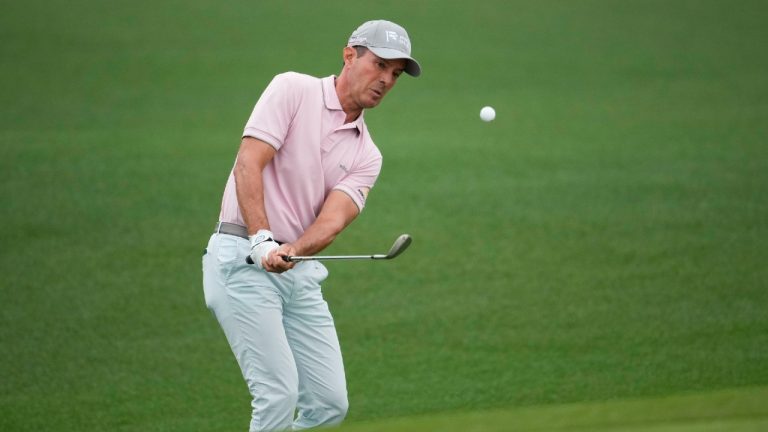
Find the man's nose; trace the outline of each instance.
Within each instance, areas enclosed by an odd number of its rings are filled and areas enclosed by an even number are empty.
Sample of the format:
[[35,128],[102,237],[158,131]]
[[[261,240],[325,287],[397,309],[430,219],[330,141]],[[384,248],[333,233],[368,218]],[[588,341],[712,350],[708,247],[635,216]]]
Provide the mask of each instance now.
[[391,73],[390,73],[386,71],[380,75],[380,81],[385,87],[389,88],[392,84],[394,80]]

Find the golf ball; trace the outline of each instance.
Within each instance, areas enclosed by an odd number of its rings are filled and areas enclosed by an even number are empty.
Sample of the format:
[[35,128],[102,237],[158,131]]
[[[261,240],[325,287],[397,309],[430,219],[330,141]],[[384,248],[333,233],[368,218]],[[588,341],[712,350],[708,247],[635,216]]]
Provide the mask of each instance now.
[[480,117],[483,121],[488,122],[493,121],[496,115],[494,108],[493,108],[489,106],[486,106],[481,109],[480,113]]

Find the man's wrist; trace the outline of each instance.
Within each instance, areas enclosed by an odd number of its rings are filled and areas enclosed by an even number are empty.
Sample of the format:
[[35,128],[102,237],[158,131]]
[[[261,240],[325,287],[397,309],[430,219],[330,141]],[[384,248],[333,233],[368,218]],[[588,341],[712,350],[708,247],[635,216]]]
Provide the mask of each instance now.
[[273,233],[269,230],[265,229],[259,229],[256,234],[249,236],[249,240],[252,248],[261,243],[268,241],[274,241]]

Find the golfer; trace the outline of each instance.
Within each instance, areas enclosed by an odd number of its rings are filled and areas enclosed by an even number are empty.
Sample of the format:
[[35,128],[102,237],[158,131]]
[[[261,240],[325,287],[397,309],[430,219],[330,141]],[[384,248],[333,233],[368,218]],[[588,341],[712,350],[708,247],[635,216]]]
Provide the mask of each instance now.
[[[364,208],[367,197],[380,172],[382,156],[370,137],[364,118],[364,110],[379,105],[403,72],[419,77],[421,66],[411,56],[411,42],[405,29],[387,20],[368,21],[354,31],[343,51],[343,67],[339,75],[321,78],[290,72],[275,76],[258,101],[245,127],[236,161],[224,190],[219,221],[203,256],[203,283],[206,303],[221,325],[253,398],[250,431],[300,429],[341,423],[349,407],[344,369],[335,324],[320,290],[329,272],[319,261],[285,262],[282,257],[293,255],[312,255],[324,249]],[[248,256],[254,264],[245,263]]]

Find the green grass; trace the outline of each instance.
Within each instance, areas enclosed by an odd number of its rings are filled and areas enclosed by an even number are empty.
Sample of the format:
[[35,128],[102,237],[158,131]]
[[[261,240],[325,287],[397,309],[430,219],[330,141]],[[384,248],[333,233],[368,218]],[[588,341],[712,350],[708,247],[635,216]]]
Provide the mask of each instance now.
[[[0,431],[215,431],[244,430],[249,414],[249,396],[225,339],[203,303],[199,257],[217,216],[222,190],[253,103],[273,74],[291,69],[321,76],[339,72],[339,52],[352,28],[368,18],[388,17],[408,27],[425,74],[417,80],[404,76],[382,106],[365,114],[374,137],[385,157],[384,169],[363,214],[327,252],[340,254],[387,248],[398,233],[409,232],[415,241],[403,256],[389,263],[334,263],[325,290],[342,341],[350,394],[350,426],[434,428],[489,417],[488,431],[516,418],[532,430],[572,426],[548,421],[582,409],[595,413],[581,429],[637,430],[751,430],[765,426],[765,405],[768,380],[768,128],[768,7],[761,1],[551,1],[389,2],[350,7],[349,2],[141,2],[30,1],[5,4],[0,19],[0,340]],[[708,414],[729,396],[751,407],[747,419],[737,409]],[[658,423],[613,422],[612,410],[625,410]],[[497,120],[484,124],[477,116],[484,104],[496,107]]]
[[615,431],[643,431],[647,432],[676,431],[763,431],[768,425],[768,414],[764,406],[768,393],[765,387],[733,390],[642,399],[541,406],[477,412],[383,420],[346,425],[335,430],[347,432],[362,432],[479,431]]

